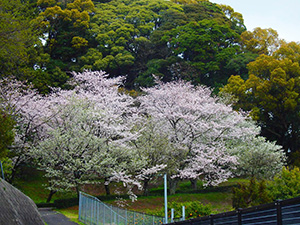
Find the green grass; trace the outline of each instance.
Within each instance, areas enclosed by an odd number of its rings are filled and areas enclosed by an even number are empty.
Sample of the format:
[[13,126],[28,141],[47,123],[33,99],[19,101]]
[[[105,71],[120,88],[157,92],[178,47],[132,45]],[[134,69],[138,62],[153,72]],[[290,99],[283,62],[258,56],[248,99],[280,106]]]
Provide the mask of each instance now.
[[[184,193],[185,190],[191,192],[190,188],[190,182],[181,182],[179,185],[178,191],[183,193],[178,193],[174,195],[168,195],[168,202],[181,202],[198,201],[203,204],[210,204],[214,213],[224,212],[233,210],[232,205],[231,199],[232,195],[230,189],[230,187],[242,182],[247,182],[247,180],[235,178],[221,184],[220,186],[221,188],[217,191],[209,191],[209,187],[207,190],[203,189],[198,190],[194,193]],[[150,189],[150,196],[140,196],[136,202],[131,202],[130,200],[126,200],[127,205],[127,209],[145,213],[150,214],[157,215],[163,212],[164,203],[163,192],[163,186],[162,184],[158,186]],[[75,222],[78,222],[78,207],[73,207],[65,209],[58,211],[64,214]],[[104,201],[109,204],[117,205],[117,201],[114,200]],[[157,196],[158,193],[162,193],[163,195]],[[198,193],[204,190],[206,191],[202,193]]]
[[[179,183],[178,188],[175,195],[168,195],[168,202],[183,202],[198,201],[203,204],[210,204],[214,213],[224,212],[233,210],[232,205],[232,187],[236,186],[239,183],[244,183],[249,181],[245,179],[235,178],[227,181],[221,184],[217,187],[213,187],[203,188],[202,182],[198,182],[198,190],[192,190],[191,185],[189,181],[183,181]],[[157,186],[150,189],[150,196],[140,196],[137,201],[133,203],[129,200],[125,200],[128,206],[127,209],[146,213],[155,215],[163,209],[164,205],[164,200],[163,196],[164,188],[162,183]],[[111,200],[106,202],[110,204],[116,205],[116,201]]]
[[[233,210],[231,200],[232,196],[231,189],[239,183],[244,183],[249,181],[245,179],[233,178],[221,184],[217,187],[207,188],[203,188],[202,182],[198,182],[198,188],[196,191],[192,189],[189,181],[183,181],[179,183],[176,195],[168,195],[168,202],[183,202],[198,201],[205,205],[210,204],[214,213],[229,211]],[[14,185],[24,193],[30,197],[36,203],[45,203],[48,196],[49,192],[44,186],[47,182],[47,179],[43,176],[43,172],[37,170],[32,168],[24,168],[21,178],[15,180]],[[146,213],[156,215],[161,212],[164,206],[164,199],[163,197],[164,189],[162,181],[158,181],[156,185],[152,185],[150,192],[150,196],[140,196],[137,201],[133,203],[128,199],[126,201],[127,205],[127,209]],[[78,220],[78,206],[57,210],[75,222],[81,224]],[[103,195],[103,187],[95,186],[90,185],[85,188],[85,192],[95,196]],[[73,192],[63,193],[58,193],[54,194],[51,202],[57,199],[75,198],[77,193]],[[117,205],[117,201],[115,200],[105,201],[110,204]],[[116,187],[112,187],[113,190]]]
[[80,222],[78,219],[78,206],[70,207],[70,208],[55,210],[61,213],[67,217],[72,221],[77,223],[81,225],[84,225],[84,223]]
[[[50,191],[46,188],[47,180],[44,176],[44,173],[33,168],[28,167],[24,167],[23,169],[22,167],[22,173],[14,180],[13,185],[23,192],[25,194],[31,198],[35,203],[45,203],[48,197]],[[64,193],[57,193],[53,195],[51,202],[54,202],[54,200],[59,199],[73,198],[77,196],[75,192],[66,192]]]

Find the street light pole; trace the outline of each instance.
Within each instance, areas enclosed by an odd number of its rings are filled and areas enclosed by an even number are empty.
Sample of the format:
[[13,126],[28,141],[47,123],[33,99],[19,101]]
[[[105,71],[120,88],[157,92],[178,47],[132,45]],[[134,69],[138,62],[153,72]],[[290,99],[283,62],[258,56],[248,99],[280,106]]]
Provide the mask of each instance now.
[[165,224],[169,223],[168,222],[168,217],[167,202],[167,174],[164,174],[164,194],[165,210]]

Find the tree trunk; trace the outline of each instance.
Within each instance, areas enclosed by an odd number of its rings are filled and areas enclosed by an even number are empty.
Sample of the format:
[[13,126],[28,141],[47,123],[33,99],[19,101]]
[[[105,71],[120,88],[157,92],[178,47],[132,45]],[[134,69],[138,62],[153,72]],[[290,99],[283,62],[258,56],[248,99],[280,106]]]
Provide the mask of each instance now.
[[144,196],[148,196],[149,194],[149,183],[150,179],[145,179],[143,185],[143,191],[144,189],[143,194]]
[[190,179],[192,189],[195,190],[197,190],[197,179]]
[[176,191],[176,190],[179,180],[178,178],[173,178],[175,179],[169,179],[169,193],[170,195],[174,195]]
[[52,197],[57,191],[52,190],[51,189],[46,202],[49,203],[51,201]]
[[11,184],[13,184],[13,182],[17,173],[17,171],[19,168],[20,157],[21,156],[17,157],[17,159],[13,166],[11,174],[8,178],[7,181]]
[[107,183],[108,179],[109,178],[105,178],[104,187],[105,187],[105,191],[107,196],[111,195],[110,190],[109,184]]
[[77,197],[79,200],[80,189],[79,184],[76,183],[76,189]]

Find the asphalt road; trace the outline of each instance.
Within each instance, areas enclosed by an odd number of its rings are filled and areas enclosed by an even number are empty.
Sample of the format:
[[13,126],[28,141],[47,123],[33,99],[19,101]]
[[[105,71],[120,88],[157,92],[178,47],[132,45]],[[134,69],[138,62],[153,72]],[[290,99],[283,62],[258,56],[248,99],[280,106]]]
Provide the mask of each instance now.
[[67,217],[60,213],[52,210],[51,208],[39,208],[39,211],[42,218],[47,224],[48,225],[78,225],[77,223],[70,221]]

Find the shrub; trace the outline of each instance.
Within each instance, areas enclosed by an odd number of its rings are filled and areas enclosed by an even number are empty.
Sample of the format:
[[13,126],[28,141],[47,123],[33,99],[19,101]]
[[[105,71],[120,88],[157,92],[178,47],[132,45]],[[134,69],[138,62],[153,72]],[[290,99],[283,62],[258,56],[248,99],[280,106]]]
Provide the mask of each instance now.
[[233,196],[232,203],[234,208],[236,209],[241,208],[245,208],[258,205],[263,204],[270,202],[272,202],[272,198],[270,193],[268,189],[267,188],[266,181],[262,180],[258,182],[255,178],[252,178],[249,182],[248,184],[239,184],[239,187],[235,188],[233,188]]
[[54,203],[55,207],[59,209],[71,207],[77,205],[78,205],[78,198],[71,198],[67,199],[60,199],[54,200]]
[[[168,215],[169,219],[171,216],[171,210],[173,207],[174,211],[174,218],[181,218],[182,216],[182,206],[185,206],[185,218],[188,219],[200,217],[205,216],[212,214],[212,209],[211,205],[204,205],[198,201],[191,201],[189,202],[176,202],[168,203]],[[163,217],[164,215],[164,209],[163,209],[158,212],[154,214],[157,216],[159,216]]]
[[290,169],[287,167],[282,169],[281,173],[276,176],[271,184],[269,188],[271,192],[273,200],[279,199],[283,200],[285,199],[292,198],[300,196],[300,170],[298,167],[294,167],[294,169]]
[[204,205],[201,203],[197,201],[190,201],[192,202],[181,203],[181,207],[180,205],[181,209],[183,204],[185,207],[185,214],[187,219],[192,218],[200,217],[205,216],[207,216],[211,214],[212,213],[212,209],[211,205]]

